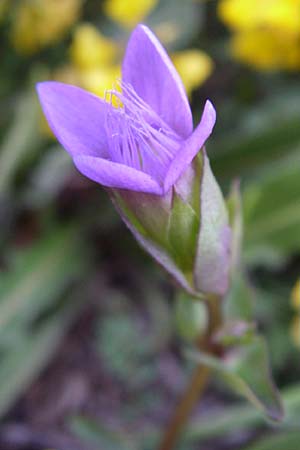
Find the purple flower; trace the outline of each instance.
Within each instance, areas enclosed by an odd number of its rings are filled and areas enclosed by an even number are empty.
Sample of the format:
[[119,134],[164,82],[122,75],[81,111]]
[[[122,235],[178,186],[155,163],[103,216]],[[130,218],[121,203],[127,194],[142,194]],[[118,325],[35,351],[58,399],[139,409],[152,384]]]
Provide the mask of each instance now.
[[77,87],[55,82],[44,82],[37,85],[38,92],[43,109],[52,130],[63,147],[70,153],[78,170],[88,177],[104,186],[160,195],[166,194],[186,169],[204,144],[210,134],[215,123],[215,111],[210,101],[206,102],[201,121],[193,132],[191,109],[183,85],[171,61],[158,40],[146,26],[140,24],[133,32],[129,41],[123,63],[122,78],[120,83],[121,92],[117,88],[107,92],[107,102]]
[[207,100],[199,125],[193,130],[191,110],[181,81],[166,52],[151,31],[145,25],[139,25],[133,32],[128,44],[123,64],[122,79],[115,88],[107,92],[105,101],[77,87],[55,82],[45,82],[38,85],[40,100],[51,128],[61,144],[71,155],[78,170],[91,179],[107,187],[112,200],[123,219],[138,241],[177,281],[186,291],[195,296],[211,294],[224,295],[228,288],[231,237],[226,206],[220,189],[211,171],[208,159],[203,146],[212,131],[216,116],[213,106]]

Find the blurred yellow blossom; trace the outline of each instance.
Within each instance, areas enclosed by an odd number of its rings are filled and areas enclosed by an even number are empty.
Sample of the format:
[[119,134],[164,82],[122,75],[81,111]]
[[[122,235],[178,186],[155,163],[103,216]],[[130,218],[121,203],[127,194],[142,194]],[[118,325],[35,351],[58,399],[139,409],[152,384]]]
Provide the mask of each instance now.
[[88,23],[82,23],[77,26],[75,30],[72,43],[70,49],[70,57],[73,70],[76,74],[78,80],[77,84],[103,98],[107,89],[111,88],[116,79],[120,77],[120,64],[119,45],[113,40],[106,37],[94,26]]
[[76,27],[70,51],[71,60],[76,66],[84,69],[93,68],[100,65],[113,63],[116,58],[118,53],[118,47],[114,40],[108,38],[101,34],[99,30],[91,24],[87,23],[82,23]]
[[[52,75],[52,79],[58,81],[79,86],[103,98],[107,89],[111,89],[116,81],[121,75],[119,50],[120,46],[115,41],[104,36],[96,27],[89,23],[81,23],[75,27],[72,42],[70,48],[70,63],[56,70]],[[43,134],[49,137],[53,137],[52,133],[45,119],[41,118],[40,128]]]
[[247,30],[255,28],[253,27],[271,28],[275,27],[290,32],[299,32],[300,28],[300,0],[221,0],[218,5],[218,12],[221,19],[230,27],[236,30]]
[[[106,91],[113,87],[117,88],[116,81],[121,78],[121,70],[122,44],[117,41],[104,36],[95,26],[90,23],[80,23],[75,28],[69,54],[71,63],[53,72],[52,79],[79,86],[97,95],[104,99]],[[195,88],[205,81],[212,71],[213,65],[211,58],[203,52],[195,49],[191,49],[174,53],[172,57],[174,64],[178,71],[186,88],[188,95]],[[50,129],[43,120],[42,127],[44,134],[51,135]]]
[[59,41],[67,30],[79,17],[82,3],[82,0],[22,0],[14,10],[14,18],[11,33],[12,41],[16,49],[22,53],[31,54],[52,43]]
[[290,334],[293,342],[295,346],[300,348],[300,316],[295,316],[292,321],[291,323],[290,330]]
[[291,70],[299,70],[300,66],[300,0],[220,0],[218,6],[218,12],[220,17],[234,32],[231,40],[230,47],[233,55],[236,59],[262,70],[276,70],[280,69]]
[[291,296],[291,301],[293,308],[297,310],[300,314],[300,279],[298,279],[292,291]]
[[[73,68],[76,71],[80,86],[102,97],[104,96],[105,90],[110,88],[116,79],[121,76],[120,64],[121,54],[117,42],[104,36],[96,27],[88,23],[82,23],[76,27],[70,49],[70,56]],[[198,49],[175,52],[172,56],[173,61],[182,79],[188,93],[205,81],[212,71],[213,63],[209,56]]]
[[172,55],[172,59],[175,66],[185,86],[187,93],[190,95],[193,89],[200,85],[208,78],[212,71],[213,67],[213,63],[210,57],[202,51],[194,49],[189,50],[177,52]]
[[245,63],[253,66],[259,69],[268,70],[276,70],[280,69],[295,70],[300,69],[300,41],[290,34],[282,31],[264,30],[251,30],[237,33],[231,37],[230,46],[233,56],[237,59]]
[[158,0],[105,0],[104,5],[104,11],[106,15],[116,22],[120,24],[125,28],[130,29],[134,27],[138,23],[142,21],[154,8],[158,2]]
[[291,302],[293,309],[297,312],[295,316],[293,318],[290,327],[290,333],[292,340],[297,347],[300,347],[300,278],[299,278],[293,288],[291,294]]
[[83,88],[88,90],[104,99],[105,92],[113,87],[116,81],[121,75],[121,71],[120,66],[115,66],[105,67],[95,67],[94,69],[84,70],[78,72],[79,79],[79,83]]

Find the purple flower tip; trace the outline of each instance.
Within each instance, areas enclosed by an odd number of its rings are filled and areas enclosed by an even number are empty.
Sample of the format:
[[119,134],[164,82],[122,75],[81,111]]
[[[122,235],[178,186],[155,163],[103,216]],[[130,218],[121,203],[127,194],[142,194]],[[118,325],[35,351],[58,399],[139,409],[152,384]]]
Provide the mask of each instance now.
[[144,25],[138,25],[131,35],[126,51],[122,71],[122,81],[116,82],[115,87],[107,92],[104,100],[77,87],[55,82],[44,82],[37,85],[38,94],[46,117],[53,132],[59,141],[71,155],[77,168],[86,176],[105,186],[163,195],[169,190],[192,161],[211,133],[215,122],[216,113],[211,103],[207,100],[200,123],[193,132],[191,111],[183,85],[172,63],[164,49],[149,28]]

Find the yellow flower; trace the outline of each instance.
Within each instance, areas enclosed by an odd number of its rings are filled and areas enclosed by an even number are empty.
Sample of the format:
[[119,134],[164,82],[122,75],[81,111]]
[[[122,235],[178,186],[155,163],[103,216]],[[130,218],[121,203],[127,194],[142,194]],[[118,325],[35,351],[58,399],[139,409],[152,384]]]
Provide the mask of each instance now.
[[104,5],[104,11],[107,16],[124,27],[128,29],[132,28],[138,23],[142,21],[154,8],[158,2],[158,0],[105,0]]
[[114,62],[118,54],[118,47],[114,41],[102,35],[98,30],[98,29],[91,24],[87,23],[82,23],[76,27],[70,51],[70,56],[73,63],[78,67],[83,69],[92,68],[99,65],[108,64]]
[[281,31],[263,30],[251,30],[233,34],[230,45],[233,56],[237,59],[256,68],[266,70],[276,70],[280,69],[297,70],[300,68],[300,47],[298,37]]
[[121,75],[121,71],[120,66],[110,66],[96,67],[91,69],[83,70],[78,70],[79,85],[85,89],[103,98],[105,97],[106,90],[111,89],[114,85],[116,81]]
[[86,89],[103,98],[106,90],[111,88],[116,79],[120,77],[120,66],[119,62],[120,58],[119,51],[119,47],[116,42],[102,35],[98,29],[91,24],[84,23],[77,26],[74,35],[70,50],[71,61],[73,68],[77,75],[78,80],[77,84]]
[[218,5],[218,13],[221,19],[230,27],[235,30],[248,30],[258,27],[279,28],[288,32],[299,32],[300,28],[300,0],[221,0]]
[[204,82],[208,78],[211,73],[213,69],[213,63],[210,57],[202,51],[194,49],[177,52],[172,55],[172,59],[175,66],[179,74],[182,79],[186,89],[187,93],[190,95],[193,90]]
[[291,323],[290,328],[290,333],[292,340],[296,346],[300,348],[300,277],[295,284],[292,290],[291,295],[291,302],[293,309],[297,310],[297,315],[294,316]]
[[291,302],[294,309],[300,312],[300,279],[298,279],[292,291],[291,296]]
[[[76,27],[70,49],[70,56],[73,73],[76,73],[76,84],[90,91],[103,98],[106,90],[111,88],[114,84],[116,79],[121,77],[121,71],[120,66],[121,56],[120,47],[117,42],[104,36],[96,27],[89,23],[82,23]],[[213,64],[210,58],[204,53],[198,50],[188,50],[174,53],[173,57],[173,61],[182,78],[188,93],[203,82],[210,74],[212,70]],[[61,77],[55,78],[64,81]]]
[[31,54],[52,43],[59,41],[64,35],[67,30],[78,18],[81,10],[82,0],[26,0],[20,2],[16,9],[11,33],[12,41],[16,49],[22,53]]
[[295,346],[300,348],[300,316],[295,316],[291,322],[290,331],[291,338]]

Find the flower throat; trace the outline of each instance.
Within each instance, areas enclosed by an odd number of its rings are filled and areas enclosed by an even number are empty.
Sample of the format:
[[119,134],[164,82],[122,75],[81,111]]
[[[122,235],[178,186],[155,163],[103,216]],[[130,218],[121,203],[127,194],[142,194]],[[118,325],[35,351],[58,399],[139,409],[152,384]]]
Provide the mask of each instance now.
[[180,146],[181,139],[148,104],[141,99],[130,84],[118,81],[117,87],[105,92],[105,99],[107,103],[106,123],[105,123],[108,141],[108,150],[113,161],[124,164],[152,175],[162,180],[170,163]]

